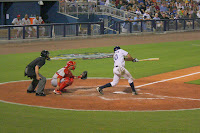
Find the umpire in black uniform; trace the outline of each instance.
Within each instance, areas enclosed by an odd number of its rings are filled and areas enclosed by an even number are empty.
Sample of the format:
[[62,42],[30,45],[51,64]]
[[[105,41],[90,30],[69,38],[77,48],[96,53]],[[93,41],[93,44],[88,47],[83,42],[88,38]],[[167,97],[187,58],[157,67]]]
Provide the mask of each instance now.
[[[34,93],[36,92],[36,96],[46,96],[44,92],[44,88],[46,83],[46,78],[40,74],[39,73],[39,69],[44,65],[46,60],[50,60],[49,55],[49,51],[45,50],[44,49],[41,53],[41,56],[32,61],[31,63],[26,66],[25,72],[25,76],[29,77],[34,80],[32,82],[29,86],[27,90],[27,93]],[[35,92],[35,89],[38,84],[38,87],[36,91]]]

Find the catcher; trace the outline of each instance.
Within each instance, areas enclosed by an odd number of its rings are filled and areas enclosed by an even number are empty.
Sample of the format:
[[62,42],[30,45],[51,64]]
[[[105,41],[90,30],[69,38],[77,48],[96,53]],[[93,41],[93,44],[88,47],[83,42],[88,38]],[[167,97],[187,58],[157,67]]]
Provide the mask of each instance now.
[[78,79],[79,78],[83,79],[87,79],[87,71],[85,71],[79,76],[74,76],[71,71],[71,70],[75,70],[76,66],[76,62],[72,61],[68,61],[65,67],[62,68],[57,71],[52,78],[51,82],[52,86],[56,87],[54,91],[52,91],[56,94],[60,95],[63,93],[61,92],[66,92],[66,87],[72,85],[74,79]]

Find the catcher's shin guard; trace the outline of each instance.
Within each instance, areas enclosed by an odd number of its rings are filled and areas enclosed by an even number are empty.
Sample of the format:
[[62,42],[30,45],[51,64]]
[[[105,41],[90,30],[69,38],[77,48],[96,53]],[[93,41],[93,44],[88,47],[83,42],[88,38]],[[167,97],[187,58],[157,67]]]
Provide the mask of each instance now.
[[65,79],[62,83],[61,81],[60,87],[60,91],[61,91],[66,87],[72,84],[73,82],[73,78],[68,79],[70,78],[65,78]]

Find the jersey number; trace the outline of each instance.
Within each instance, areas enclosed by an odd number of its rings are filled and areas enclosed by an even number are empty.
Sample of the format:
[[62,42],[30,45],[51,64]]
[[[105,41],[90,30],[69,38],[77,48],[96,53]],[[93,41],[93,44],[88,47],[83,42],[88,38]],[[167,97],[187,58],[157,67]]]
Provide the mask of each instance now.
[[114,60],[117,60],[118,59],[118,55],[116,53],[114,56]]

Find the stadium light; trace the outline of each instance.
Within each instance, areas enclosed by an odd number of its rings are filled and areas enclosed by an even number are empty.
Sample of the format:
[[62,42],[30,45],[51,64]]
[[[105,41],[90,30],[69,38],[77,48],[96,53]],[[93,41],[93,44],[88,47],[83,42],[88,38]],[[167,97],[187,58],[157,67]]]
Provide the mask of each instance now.
[[43,1],[41,0],[39,0],[38,3],[40,5],[44,5]]

